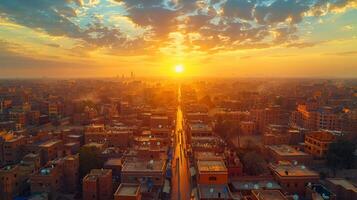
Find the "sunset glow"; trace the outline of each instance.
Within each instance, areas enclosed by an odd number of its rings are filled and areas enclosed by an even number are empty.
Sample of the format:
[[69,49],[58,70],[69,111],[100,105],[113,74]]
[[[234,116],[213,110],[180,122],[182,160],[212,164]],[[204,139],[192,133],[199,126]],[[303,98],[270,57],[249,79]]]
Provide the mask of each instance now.
[[179,65],[175,66],[175,72],[178,74],[180,74],[184,72],[184,68],[183,65]]
[[3,0],[0,4],[0,63],[1,77],[78,77],[106,77],[118,74],[129,74],[132,70],[139,76],[169,76],[172,66],[178,63],[190,63],[190,69],[184,73],[191,76],[249,77],[357,77],[357,20],[356,1],[337,1],[329,0],[293,1],[275,0],[271,1],[225,0],[182,1],[164,0],[143,1],[137,0],[71,0],[67,1],[35,0],[36,3],[25,3],[20,0]]

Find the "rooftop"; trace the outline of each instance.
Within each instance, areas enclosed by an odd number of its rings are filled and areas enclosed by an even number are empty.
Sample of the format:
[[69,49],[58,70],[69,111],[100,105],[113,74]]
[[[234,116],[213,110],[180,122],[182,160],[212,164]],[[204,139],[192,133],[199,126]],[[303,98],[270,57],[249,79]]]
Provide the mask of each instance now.
[[194,130],[195,131],[212,131],[212,127],[206,124],[202,123],[191,123],[190,125],[190,129]]
[[118,188],[115,193],[114,196],[137,196],[139,192],[140,188],[140,185],[136,184],[132,184],[122,183]]
[[303,165],[294,165],[290,163],[280,163],[278,164],[271,164],[270,167],[272,170],[280,176],[283,177],[303,177],[310,176],[319,177],[319,174],[316,172],[309,169]]
[[301,151],[297,150],[294,148],[288,145],[272,145],[267,147],[269,148],[269,149],[280,155],[287,156],[295,156],[300,155],[300,156],[304,155],[308,155],[308,154]]
[[307,135],[305,136],[310,137],[317,140],[327,142],[332,142],[335,138],[336,137],[332,134],[328,132],[324,131],[319,131],[315,132],[312,132],[307,134]]
[[121,166],[122,164],[122,159],[120,158],[110,158],[112,159],[108,159],[106,163],[103,165],[108,166]]
[[330,182],[336,185],[339,185],[347,190],[351,190],[352,191],[357,192],[357,187],[354,185],[349,181],[345,179],[341,178],[328,178],[330,179],[326,179]]
[[215,153],[214,152],[200,151],[196,151],[194,154],[196,160],[222,160],[223,158],[223,156]]
[[253,190],[252,193],[258,200],[287,200],[287,198],[278,190]]
[[227,172],[227,169],[223,160],[198,160],[197,163],[198,171],[201,172]]
[[205,199],[216,198],[220,197],[222,199],[231,199],[231,194],[227,185],[199,185],[198,188],[199,195],[201,199]]
[[164,160],[152,160],[148,161],[126,161],[123,165],[122,172],[135,172],[140,171],[145,172],[156,171],[160,172],[164,171],[165,164]]
[[50,147],[62,142],[61,140],[51,140],[47,141],[39,145],[41,147],[49,148]]
[[98,177],[111,174],[112,169],[92,169],[89,174],[86,175],[83,180],[92,181],[94,181],[98,179]]
[[246,190],[255,190],[264,189],[277,190],[281,189],[281,187],[278,183],[273,180],[258,180],[254,181],[254,180],[249,181],[239,180],[241,181],[236,181],[232,182],[232,185],[234,189],[239,191]]
[[96,175],[101,176],[110,174],[112,170],[110,169],[92,169],[90,172],[91,175]]

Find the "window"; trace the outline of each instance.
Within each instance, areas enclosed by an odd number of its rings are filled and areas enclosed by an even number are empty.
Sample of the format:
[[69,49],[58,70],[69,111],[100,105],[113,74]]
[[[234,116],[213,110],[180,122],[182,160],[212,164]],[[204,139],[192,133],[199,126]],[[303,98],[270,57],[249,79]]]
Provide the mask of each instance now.
[[216,181],[218,179],[216,177],[212,176],[210,178],[209,176],[209,181]]

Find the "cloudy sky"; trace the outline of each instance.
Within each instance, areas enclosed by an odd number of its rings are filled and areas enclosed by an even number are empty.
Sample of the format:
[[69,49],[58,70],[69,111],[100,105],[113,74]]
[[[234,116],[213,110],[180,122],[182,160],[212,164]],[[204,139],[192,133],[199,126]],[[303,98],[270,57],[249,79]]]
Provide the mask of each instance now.
[[178,0],[0,0],[0,77],[78,77],[111,76],[127,74],[133,71],[140,76],[164,76],[172,74],[173,65],[182,64],[186,67],[186,75],[199,76],[231,76],[254,77],[261,76],[276,77],[357,77],[357,0]]

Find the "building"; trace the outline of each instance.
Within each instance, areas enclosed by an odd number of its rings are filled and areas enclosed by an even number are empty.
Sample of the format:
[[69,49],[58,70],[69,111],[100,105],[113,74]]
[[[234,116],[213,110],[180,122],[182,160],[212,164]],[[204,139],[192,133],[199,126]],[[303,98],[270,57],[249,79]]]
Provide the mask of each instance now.
[[1,169],[0,170],[0,197],[4,200],[11,200],[15,197],[19,195],[24,193],[28,187],[28,185],[27,181],[31,173],[32,174],[35,170],[35,168],[33,164],[25,163],[20,163],[22,164],[14,165],[9,165]]
[[134,184],[122,183],[118,188],[114,194],[114,200],[141,200],[140,185],[141,184]]
[[287,123],[287,119],[284,118],[284,114],[282,108],[281,110],[280,106],[271,106],[271,107],[263,109],[254,109],[250,111],[252,122],[253,120],[256,124],[256,129],[259,133],[263,133],[268,125],[272,124],[277,125],[282,125],[286,123]]
[[343,113],[337,110],[330,107],[320,107],[320,108],[315,105],[305,104],[301,104],[297,106],[297,111],[296,111],[292,113],[291,122],[294,125],[309,129],[313,131],[322,129],[331,130],[337,130],[337,131],[342,129],[342,119]]
[[123,163],[123,159],[119,158],[111,158],[109,159],[105,162],[104,167],[106,169],[110,169],[112,170],[112,174],[114,178],[115,177],[120,181],[121,172]]
[[150,119],[150,128],[158,128],[171,127],[171,124],[168,117],[166,116],[151,116]]
[[323,158],[325,157],[328,150],[330,144],[335,141],[336,137],[330,133],[325,131],[319,131],[315,132],[311,132],[305,135],[305,151],[317,158]]
[[329,189],[335,194],[336,194],[337,199],[347,199],[356,200],[357,198],[357,187],[349,181],[345,179],[339,178],[330,178],[326,179],[326,184]]
[[59,192],[73,193],[78,190],[79,172],[79,155],[71,155],[48,162],[45,166],[35,173],[30,176],[31,189],[31,193],[40,193],[44,192],[49,194],[51,198],[55,198]]
[[192,139],[192,137],[209,137],[213,136],[213,130],[211,126],[207,124],[203,123],[188,123],[187,127],[187,131],[186,131],[188,143],[191,143]]
[[75,154],[77,155],[69,155],[63,158],[63,177],[64,187],[64,191],[68,193],[74,193],[78,190],[79,182],[79,154]]
[[83,178],[83,200],[111,200],[113,195],[112,174],[112,170],[108,169],[93,169],[92,171]]
[[197,168],[198,174],[197,179],[197,183],[203,185],[221,185],[228,184],[228,171],[223,160],[198,160],[197,163]]
[[31,164],[35,165],[34,166],[34,171],[36,172],[40,169],[41,165],[41,159],[39,154],[34,154],[30,153],[30,154],[25,155],[22,160],[22,163]]
[[229,189],[228,185],[224,184],[222,185],[198,185],[198,199],[201,200],[221,200],[219,199],[233,200],[232,195]]
[[110,147],[125,147],[125,148],[129,146],[132,136],[132,131],[128,130],[124,130],[115,128],[106,129],[104,125],[90,125],[85,128],[84,137],[85,140],[85,144],[91,143],[93,142],[102,144],[106,144]]
[[146,187],[151,188],[154,186],[157,186],[162,187],[164,184],[166,168],[166,162],[163,160],[153,160],[147,161],[141,160],[143,161],[136,160],[138,161],[126,161],[123,165],[121,176],[122,183],[132,183],[136,184],[140,183],[143,184],[142,187]]
[[292,163],[296,162],[300,164],[308,165],[311,164],[312,160],[312,156],[311,155],[298,150],[288,145],[272,145],[270,146],[266,146],[266,148],[268,151],[269,156],[272,160],[276,162],[281,161],[288,161]]
[[244,135],[252,135],[256,133],[256,126],[255,122],[251,121],[242,121],[242,123],[241,121],[239,125],[240,129],[240,132]]
[[319,181],[320,177],[318,173],[307,168],[303,165],[295,165],[288,162],[282,162],[278,164],[270,164],[270,166],[269,167],[276,181],[280,184],[284,191],[285,191],[291,194],[297,194],[303,196],[305,195],[305,186],[309,183],[315,183]]
[[210,122],[210,118],[208,114],[208,112],[189,112],[185,113],[185,119],[189,122],[195,122],[208,123]]
[[63,144],[62,140],[49,140],[40,144],[39,146],[41,150],[41,160],[42,164],[45,164],[49,161],[62,157],[64,153],[63,154],[64,149],[63,148]]
[[30,177],[31,193],[48,193],[50,197],[51,198],[55,199],[63,186],[63,183],[60,178],[61,178],[61,167],[58,165],[48,165],[48,166],[41,168],[39,172],[31,175]]
[[337,200],[336,195],[327,189],[324,185],[320,184],[309,184],[306,186],[306,190],[305,199],[308,200],[325,199],[333,200]]
[[10,165],[18,163],[22,158],[24,156],[24,152],[23,150],[26,143],[26,137],[21,135],[19,136],[13,134],[7,133],[0,133],[0,159],[1,163],[0,164],[6,165]]
[[288,200],[288,198],[283,195],[279,190],[265,190],[262,189],[258,190],[252,190],[251,200]]

